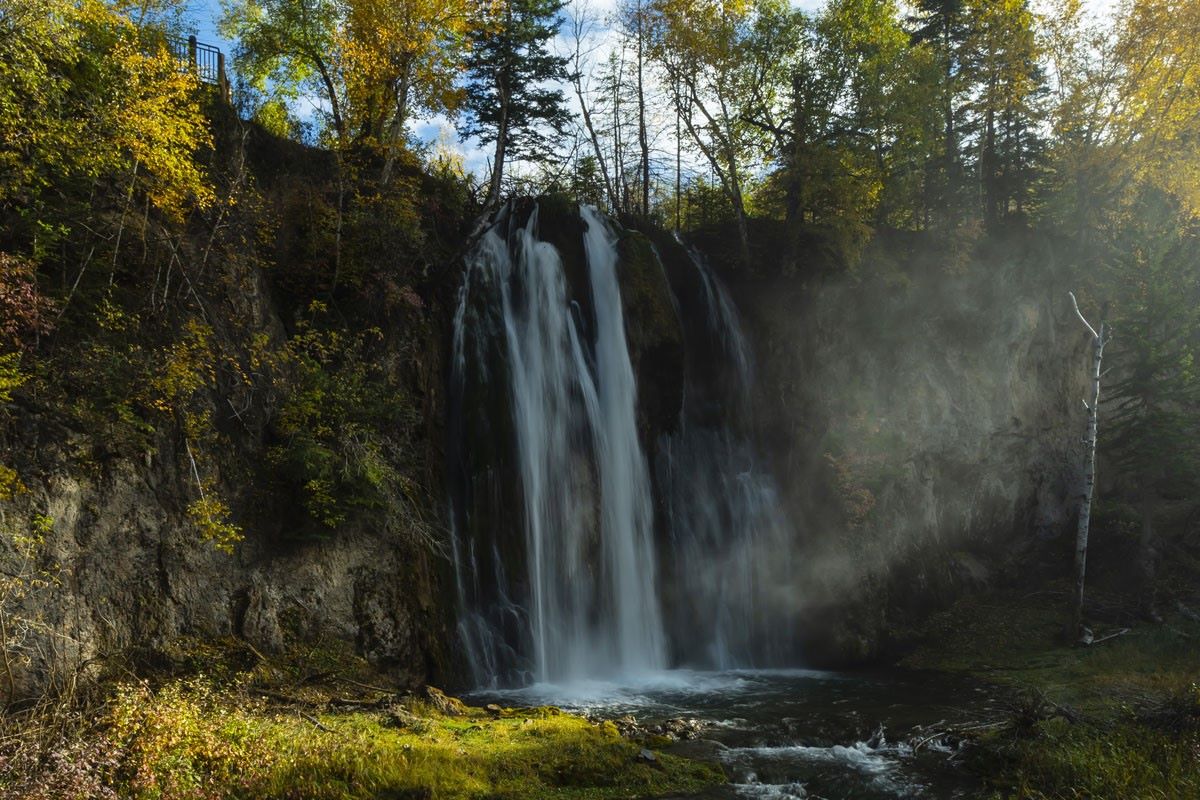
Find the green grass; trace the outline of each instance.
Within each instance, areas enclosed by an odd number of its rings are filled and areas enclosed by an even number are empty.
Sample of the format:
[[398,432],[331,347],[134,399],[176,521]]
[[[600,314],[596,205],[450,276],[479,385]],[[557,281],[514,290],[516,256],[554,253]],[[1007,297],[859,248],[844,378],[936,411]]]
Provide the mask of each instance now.
[[[1018,719],[1023,712],[1014,709],[1012,724],[978,737],[967,761],[992,786],[993,797],[1062,800],[1086,798],[1189,800],[1200,797],[1200,660],[1200,623],[1175,615],[1161,624],[1138,624],[1125,635],[1088,647],[1066,646],[1059,636],[1065,616],[1064,593],[1052,591],[965,599],[930,620],[922,631],[923,643],[904,660],[909,667],[968,673],[999,685],[999,691],[1024,700],[1014,704],[1019,707],[1040,706],[1044,711],[1066,706],[1073,720],[1061,717]],[[1097,636],[1116,629],[1097,628]]]
[[1060,800],[1068,798],[1119,798],[1123,800],[1194,800],[1200,796],[1200,734],[1195,731],[1166,731],[1129,720],[1100,724],[1089,722],[1071,724],[1062,719],[1039,723],[1034,730],[1021,735],[1001,734],[988,737],[973,752],[971,766],[989,777],[998,798],[1026,798],[1030,800]]
[[[595,723],[552,707],[474,709],[431,688],[406,695],[387,690],[386,680],[361,659],[342,651],[316,649],[270,660],[238,641],[180,641],[159,656],[160,669],[137,683],[115,687],[101,709],[76,715],[77,722],[66,736],[38,737],[47,720],[28,719],[25,729],[0,738],[0,798],[97,800],[336,800],[587,798],[645,798],[694,793],[725,780],[718,767],[661,751],[662,739],[624,739],[611,722]],[[640,757],[643,747],[655,752],[653,764]]]
[[659,752],[654,765],[638,758],[643,743],[623,739],[612,725],[596,724],[553,708],[506,709],[498,715],[465,707],[444,714],[426,702],[411,699],[377,710],[313,713],[300,709],[274,709],[241,693],[217,692],[197,680],[172,682],[155,691],[127,688],[118,695],[107,720],[107,734],[121,759],[111,781],[121,796],[136,800],[230,798],[297,800],[355,800],[359,798],[580,798],[650,797],[698,790],[724,779],[715,767]]

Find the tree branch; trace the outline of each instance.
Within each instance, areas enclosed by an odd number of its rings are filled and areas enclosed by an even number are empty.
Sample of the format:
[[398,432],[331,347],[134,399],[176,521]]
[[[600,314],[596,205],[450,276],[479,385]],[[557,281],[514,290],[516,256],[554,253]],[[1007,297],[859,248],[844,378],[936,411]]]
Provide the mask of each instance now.
[[1075,294],[1072,292],[1067,292],[1072,301],[1075,312],[1081,321],[1089,331],[1094,339],[1099,338],[1099,335],[1093,327],[1082,314],[1078,305]]

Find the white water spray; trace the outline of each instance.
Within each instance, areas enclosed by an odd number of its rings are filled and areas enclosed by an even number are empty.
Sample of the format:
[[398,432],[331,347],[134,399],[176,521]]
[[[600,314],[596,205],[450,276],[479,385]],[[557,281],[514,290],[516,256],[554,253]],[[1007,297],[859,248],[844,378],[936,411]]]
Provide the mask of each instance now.
[[668,617],[672,630],[687,626],[690,635],[675,642],[677,657],[686,664],[720,669],[789,665],[795,658],[795,572],[791,554],[794,532],[781,510],[777,485],[741,430],[747,428],[753,372],[749,347],[729,295],[699,253],[688,249],[700,293],[689,310],[704,342],[688,355],[684,407],[679,430],[663,438],[658,447],[658,476],[671,543],[672,560],[663,566],[673,574],[674,595]]
[[[526,576],[510,576],[523,589],[520,607],[507,620],[498,618],[495,597],[487,610],[472,609],[468,595],[486,595],[479,586],[475,542],[456,531],[455,560],[464,623],[460,627],[477,682],[495,684],[500,670],[492,655],[505,636],[498,628],[517,627],[529,650],[524,671],[535,681],[560,681],[657,669],[665,666],[665,646],[656,591],[649,479],[636,428],[636,391],[626,341],[616,270],[616,238],[594,210],[582,210],[588,228],[585,239],[594,321],[592,336],[585,338],[577,304],[571,303],[560,256],[553,246],[537,239],[538,212],[535,208],[525,226],[502,239],[497,225],[487,232],[468,261],[468,274],[455,320],[454,382],[461,392],[469,368],[489,392],[507,392],[519,474]],[[499,376],[482,361],[488,348],[477,339],[500,333],[471,308],[471,291],[487,292],[484,306],[498,309],[506,369]],[[497,551],[490,560],[496,570],[503,566]],[[505,586],[497,589],[508,602]]]

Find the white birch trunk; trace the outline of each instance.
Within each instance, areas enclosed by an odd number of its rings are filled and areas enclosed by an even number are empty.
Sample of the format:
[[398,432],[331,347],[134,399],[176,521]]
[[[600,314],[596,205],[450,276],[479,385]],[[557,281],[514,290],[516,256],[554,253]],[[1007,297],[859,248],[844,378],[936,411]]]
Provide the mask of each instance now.
[[1095,459],[1098,430],[1098,407],[1102,374],[1101,369],[1103,351],[1108,338],[1106,324],[1102,322],[1098,331],[1083,317],[1073,293],[1069,293],[1076,313],[1092,336],[1091,393],[1091,403],[1085,400],[1084,404],[1088,411],[1088,419],[1083,442],[1084,470],[1083,485],[1079,501],[1079,506],[1075,553],[1075,586],[1071,635],[1081,641],[1086,641],[1083,632],[1083,605],[1090,517],[1090,511],[1095,485]]

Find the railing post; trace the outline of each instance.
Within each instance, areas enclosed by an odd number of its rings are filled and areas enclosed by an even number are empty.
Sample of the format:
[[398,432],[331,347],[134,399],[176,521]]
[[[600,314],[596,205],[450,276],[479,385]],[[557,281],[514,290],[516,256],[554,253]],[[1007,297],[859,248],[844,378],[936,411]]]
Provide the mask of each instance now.
[[199,70],[198,58],[197,37],[191,34],[188,38],[188,59],[192,69],[198,72]]
[[231,100],[230,85],[226,72],[225,63],[225,55],[223,51],[217,51],[217,80],[219,91],[223,99],[227,102]]

